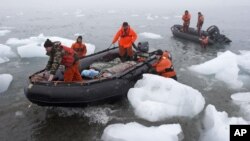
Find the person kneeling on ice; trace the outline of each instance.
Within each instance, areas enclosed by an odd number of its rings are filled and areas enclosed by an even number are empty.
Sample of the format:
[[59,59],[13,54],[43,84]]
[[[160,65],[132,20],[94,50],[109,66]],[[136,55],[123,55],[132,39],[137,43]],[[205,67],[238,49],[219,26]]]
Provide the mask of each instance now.
[[157,50],[156,53],[156,58],[159,60],[153,64],[152,65],[153,68],[155,73],[156,73],[164,77],[171,78],[177,80],[176,72],[175,72],[171,59],[170,61],[170,57],[166,56],[166,55],[170,53],[164,52],[161,50]]
[[206,47],[208,44],[209,40],[209,36],[203,35],[202,35],[200,39],[201,43],[201,47],[206,48]]
[[60,65],[64,65],[65,67],[64,76],[64,80],[65,82],[78,81],[82,81],[82,77],[81,76],[78,69],[79,67],[79,60],[78,56],[73,49],[72,49],[61,44],[59,41],[53,42],[51,40],[47,39],[44,44],[44,46],[46,50],[47,53],[45,54],[49,56],[49,59],[45,69],[45,73],[49,73],[47,72],[50,71],[50,75],[49,76],[48,81],[52,81]]

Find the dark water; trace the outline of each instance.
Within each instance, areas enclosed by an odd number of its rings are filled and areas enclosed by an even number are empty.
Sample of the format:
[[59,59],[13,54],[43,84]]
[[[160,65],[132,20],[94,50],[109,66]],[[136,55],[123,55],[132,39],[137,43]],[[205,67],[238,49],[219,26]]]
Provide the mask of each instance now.
[[[213,7],[201,9],[205,16],[205,21],[204,28],[216,24],[223,32],[234,41],[229,45],[221,46],[223,45],[212,46],[204,50],[197,44],[174,38],[169,28],[174,24],[181,23],[180,18],[175,17],[181,15],[185,9],[172,8],[168,9],[126,10],[117,9],[114,11],[109,11],[113,9],[81,9],[84,17],[76,17],[75,13],[78,9],[47,11],[32,9],[12,10],[0,9],[0,26],[14,27],[9,34],[0,38],[0,44],[5,44],[8,39],[13,37],[18,38],[28,38],[32,36],[38,36],[41,32],[47,36],[57,36],[71,39],[75,39],[74,33],[84,33],[84,40],[95,45],[97,51],[107,48],[112,40],[113,36],[123,21],[128,21],[131,25],[138,33],[145,32],[150,32],[159,34],[164,38],[159,40],[139,38],[140,41],[149,41],[150,47],[158,49],[167,49],[172,53],[174,63],[178,76],[179,82],[190,86],[200,91],[205,98],[207,104],[214,104],[218,110],[225,110],[231,116],[242,116],[238,112],[239,108],[231,102],[230,95],[236,92],[245,92],[250,90],[249,81],[244,82],[243,88],[237,90],[231,89],[221,81],[216,80],[212,77],[202,76],[193,73],[187,70],[190,65],[199,64],[216,57],[218,52],[222,52],[229,50],[238,53],[238,50],[249,50],[250,36],[250,19],[246,17],[250,11],[250,7]],[[23,58],[18,57],[10,59],[11,61],[0,65],[0,74],[7,73],[13,75],[13,80],[9,88],[6,92],[0,94],[0,141],[10,141],[15,140],[22,141],[75,140],[87,141],[99,140],[105,127],[110,124],[117,123],[124,123],[136,121],[147,126],[157,126],[163,124],[180,123],[184,133],[184,140],[189,141],[195,141],[199,139],[199,132],[202,128],[201,120],[203,116],[204,112],[192,119],[186,118],[174,118],[165,120],[160,122],[152,123],[138,118],[134,115],[133,110],[126,98],[113,104],[107,104],[82,108],[63,108],[41,107],[30,103],[25,97],[23,92],[23,88],[27,83],[27,77],[34,72],[43,68],[46,64],[47,58]],[[197,16],[194,13],[191,26],[195,26]],[[146,20],[150,13],[152,17],[159,16],[153,20]],[[190,9],[191,12],[198,13],[198,9]],[[13,51],[17,52],[16,47],[12,47]],[[170,17],[167,20],[161,17]],[[134,14],[140,15],[135,17]]]

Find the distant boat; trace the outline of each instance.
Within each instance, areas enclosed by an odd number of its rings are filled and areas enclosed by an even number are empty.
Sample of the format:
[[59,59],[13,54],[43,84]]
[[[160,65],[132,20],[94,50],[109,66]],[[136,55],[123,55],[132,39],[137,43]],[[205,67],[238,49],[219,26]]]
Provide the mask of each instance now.
[[[220,34],[219,28],[217,26],[213,25],[208,28],[207,31],[201,30],[201,35],[208,35],[209,37],[209,44],[214,44],[218,43],[223,44],[227,44],[231,42],[232,42],[229,38],[222,34]],[[196,29],[191,27],[188,30],[188,32],[184,32],[182,31],[183,27],[182,25],[175,25],[171,27],[171,30],[174,36],[180,38],[181,38],[195,42],[200,43],[200,37]]]
[[[153,64],[156,58],[153,52],[151,53],[147,53],[148,55],[147,59],[143,62],[134,61],[136,64],[114,75],[107,77],[102,77],[94,79],[85,80],[81,82],[63,82],[65,81],[55,82],[57,81],[48,82],[46,78],[44,81],[33,81],[32,78],[39,74],[41,74],[44,70],[35,73],[29,77],[29,84],[24,89],[26,97],[33,103],[37,104],[41,106],[71,106],[75,107],[102,101],[107,101],[115,99],[122,96],[126,95],[129,89],[134,86],[135,82],[142,77],[142,73],[148,73],[149,69],[148,63]],[[88,56],[80,60],[80,70],[88,69],[90,65],[95,62],[103,62],[109,61],[115,58],[119,57],[119,50],[116,46],[115,48],[107,49]]]

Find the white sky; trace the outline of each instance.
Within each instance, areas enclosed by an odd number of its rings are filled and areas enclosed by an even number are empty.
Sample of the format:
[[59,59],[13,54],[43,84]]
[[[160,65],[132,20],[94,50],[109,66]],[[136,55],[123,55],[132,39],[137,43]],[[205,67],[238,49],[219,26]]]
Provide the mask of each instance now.
[[11,8],[18,8],[23,7],[21,8],[29,7],[40,8],[42,9],[47,7],[48,8],[68,7],[79,7],[86,8],[84,7],[97,8],[144,8],[173,7],[196,7],[217,6],[246,6],[244,5],[250,6],[250,0],[0,0],[1,2],[0,7]]

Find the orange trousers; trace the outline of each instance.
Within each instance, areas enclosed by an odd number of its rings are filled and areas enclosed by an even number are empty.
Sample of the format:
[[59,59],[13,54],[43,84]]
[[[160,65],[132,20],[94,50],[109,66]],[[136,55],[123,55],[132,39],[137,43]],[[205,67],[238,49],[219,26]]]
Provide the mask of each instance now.
[[66,67],[64,74],[64,81],[67,82],[77,81],[81,81],[83,80],[80,74],[79,69],[79,62],[77,61],[76,63],[69,67]]
[[128,55],[126,56],[132,57],[133,55],[133,51],[132,46],[127,48],[125,48],[121,46],[119,46],[119,54],[121,57],[125,57],[126,53]]

